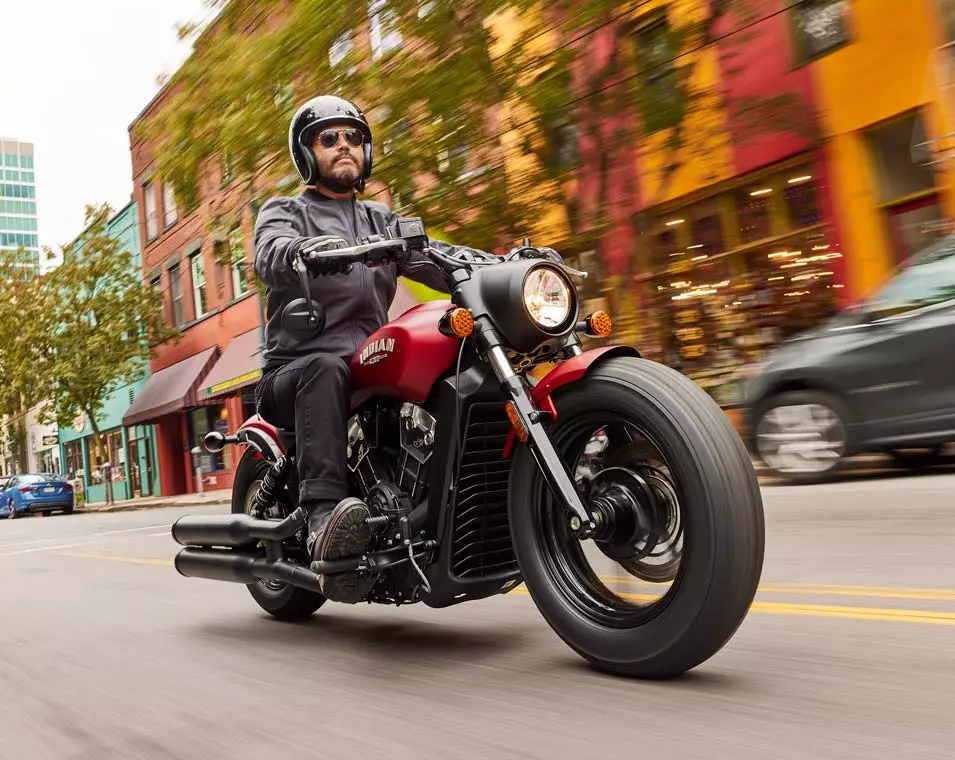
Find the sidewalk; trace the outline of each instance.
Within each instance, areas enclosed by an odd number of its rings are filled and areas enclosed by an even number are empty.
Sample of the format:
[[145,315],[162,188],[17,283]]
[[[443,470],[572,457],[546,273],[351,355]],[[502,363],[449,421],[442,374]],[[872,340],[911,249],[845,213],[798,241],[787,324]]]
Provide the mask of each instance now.
[[76,512],[118,512],[178,506],[229,506],[231,502],[231,489],[217,489],[206,491],[201,495],[193,493],[166,497],[146,497],[117,501],[113,504],[97,503],[80,505],[76,507]]

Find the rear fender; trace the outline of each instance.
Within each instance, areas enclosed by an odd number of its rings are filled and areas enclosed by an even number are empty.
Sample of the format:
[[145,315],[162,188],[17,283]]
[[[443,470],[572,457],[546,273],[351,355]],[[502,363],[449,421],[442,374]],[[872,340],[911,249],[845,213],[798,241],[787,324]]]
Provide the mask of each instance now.
[[255,415],[244,422],[237,432],[236,435],[240,443],[248,445],[257,451],[270,461],[276,461],[285,453],[275,426],[267,422],[260,415]]
[[[551,397],[553,393],[563,387],[579,380],[600,363],[615,356],[629,356],[639,358],[641,354],[635,348],[628,346],[613,346],[593,349],[565,360],[547,374],[531,391],[531,399],[536,407],[551,414],[552,420],[557,418],[557,413]],[[504,458],[510,457],[516,436],[515,430],[511,428],[503,453]]]

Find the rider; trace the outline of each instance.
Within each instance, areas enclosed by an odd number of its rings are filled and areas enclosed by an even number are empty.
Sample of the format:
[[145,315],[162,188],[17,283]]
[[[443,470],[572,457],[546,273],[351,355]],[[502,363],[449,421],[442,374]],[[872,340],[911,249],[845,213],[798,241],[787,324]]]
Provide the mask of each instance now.
[[[310,296],[326,311],[325,329],[303,340],[288,333],[281,324],[282,310],[293,300],[304,296],[294,264],[303,251],[320,251],[356,245],[359,238],[386,234],[397,217],[385,204],[356,200],[372,173],[373,145],[371,128],[363,112],[354,104],[336,96],[319,96],[301,106],[291,121],[289,136],[290,155],[307,189],[296,197],[275,197],[264,204],[256,221],[254,271],[267,287],[266,365],[256,391],[257,412],[278,427],[295,430],[300,504],[309,512],[307,544],[313,560],[329,560],[358,554],[366,549],[372,533],[365,520],[371,516],[366,503],[347,496],[346,429],[349,412],[350,380],[348,362],[369,335],[385,323],[400,273],[445,293],[449,289],[443,274],[419,253],[405,254],[400,261],[375,268],[308,264],[314,274],[328,275],[310,278]],[[354,603],[367,593],[354,572],[321,577],[321,592],[329,599]],[[447,244],[430,241],[430,245],[449,250]]]

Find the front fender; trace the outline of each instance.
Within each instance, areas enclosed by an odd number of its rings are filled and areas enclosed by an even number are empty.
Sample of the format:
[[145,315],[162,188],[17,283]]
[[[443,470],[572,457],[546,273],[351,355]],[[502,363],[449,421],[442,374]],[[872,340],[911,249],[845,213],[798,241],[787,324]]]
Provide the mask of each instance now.
[[[563,387],[579,380],[587,374],[591,368],[604,361],[615,356],[628,356],[640,358],[640,352],[629,346],[613,346],[593,349],[563,361],[546,375],[531,391],[531,399],[536,407],[545,409],[551,413],[553,420],[558,415],[551,399],[553,393]],[[511,428],[503,452],[503,458],[510,458],[516,435],[515,429]]]

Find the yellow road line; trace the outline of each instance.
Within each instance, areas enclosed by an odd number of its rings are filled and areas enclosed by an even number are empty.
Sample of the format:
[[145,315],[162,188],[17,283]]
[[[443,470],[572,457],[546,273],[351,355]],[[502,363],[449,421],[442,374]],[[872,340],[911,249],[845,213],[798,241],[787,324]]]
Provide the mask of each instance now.
[[[884,621],[947,625],[955,625],[955,613],[950,612],[845,606],[838,606],[755,601],[750,609],[755,612],[773,614]],[[72,552],[58,552],[57,556],[150,565],[171,566],[173,562],[164,559],[128,557],[100,554]],[[659,595],[645,594],[617,593],[619,597],[632,601],[651,602],[659,598]],[[863,589],[873,592],[879,587],[822,587],[836,589]],[[510,593],[530,595],[523,583]],[[899,591],[930,592],[930,590],[902,589]],[[937,597],[912,597],[916,598],[939,598]],[[606,580],[621,580],[607,578]]]
[[[850,619],[872,620],[949,625],[955,625],[955,613],[931,611],[820,605],[765,602],[757,602],[752,603],[751,611],[763,613]],[[660,596],[623,593],[617,593],[616,596],[632,601],[647,602],[655,601]],[[525,586],[521,585],[510,592],[526,595],[530,595]]]
[[[955,601],[955,589],[939,589],[838,585],[811,584],[765,583],[760,585],[758,591],[764,593],[799,594],[805,595],[867,597],[890,599],[910,599],[944,601]],[[651,589],[658,589],[661,595],[668,589],[668,585],[647,583],[627,576],[600,576],[600,580],[606,584],[620,584]]]
[[138,564],[170,566],[173,564],[171,560],[167,560],[154,558],[147,558],[125,557],[101,554],[72,552],[58,552],[55,556],[60,556],[76,558],[91,559]]

